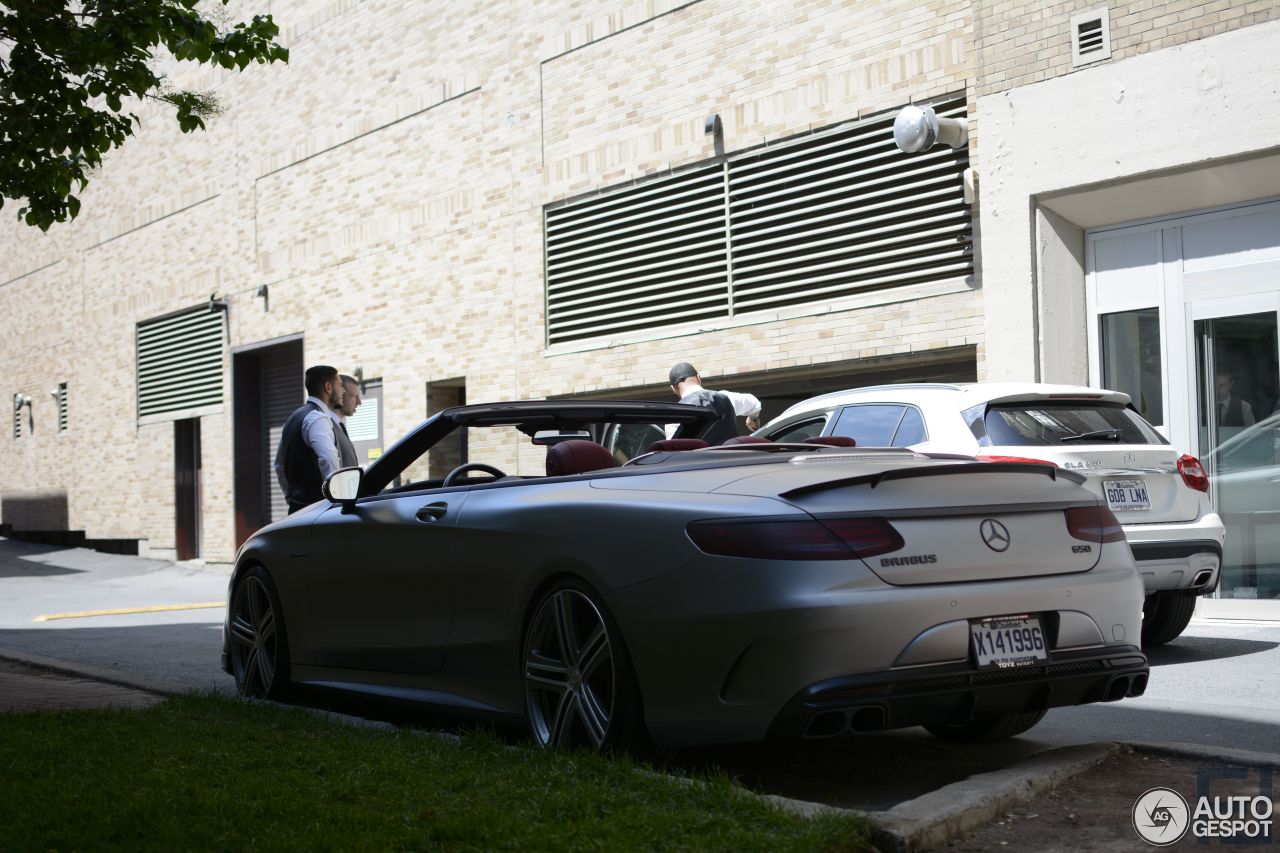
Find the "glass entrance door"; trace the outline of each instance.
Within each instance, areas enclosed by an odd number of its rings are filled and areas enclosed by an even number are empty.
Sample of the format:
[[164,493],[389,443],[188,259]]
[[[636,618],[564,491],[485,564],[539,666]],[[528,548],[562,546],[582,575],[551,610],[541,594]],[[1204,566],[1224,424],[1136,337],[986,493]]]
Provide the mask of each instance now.
[[1197,401],[1196,406],[1198,453],[1210,476],[1211,498],[1226,527],[1226,546],[1217,597],[1235,599],[1280,599],[1280,343],[1278,339],[1280,296],[1269,295],[1206,301],[1192,305]]

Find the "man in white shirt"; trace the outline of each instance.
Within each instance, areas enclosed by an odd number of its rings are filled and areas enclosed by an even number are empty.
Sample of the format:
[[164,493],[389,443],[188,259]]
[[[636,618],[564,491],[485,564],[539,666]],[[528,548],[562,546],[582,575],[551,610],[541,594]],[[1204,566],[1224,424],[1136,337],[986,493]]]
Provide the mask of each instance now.
[[285,496],[291,514],[323,497],[319,486],[342,465],[335,437],[340,417],[333,409],[341,407],[344,397],[344,388],[336,369],[324,364],[306,369],[305,384],[308,396],[303,405],[293,412],[284,424],[274,466],[279,484]]
[[[717,445],[738,435],[736,417],[745,416],[747,429],[753,431],[760,426],[761,403],[753,394],[728,391],[713,391],[703,388],[701,378],[695,368],[688,362],[679,362],[669,370],[669,379],[672,390],[682,404],[703,406],[714,410],[719,417],[701,438],[710,444]],[[666,437],[671,438],[678,428],[678,424],[667,424]]]

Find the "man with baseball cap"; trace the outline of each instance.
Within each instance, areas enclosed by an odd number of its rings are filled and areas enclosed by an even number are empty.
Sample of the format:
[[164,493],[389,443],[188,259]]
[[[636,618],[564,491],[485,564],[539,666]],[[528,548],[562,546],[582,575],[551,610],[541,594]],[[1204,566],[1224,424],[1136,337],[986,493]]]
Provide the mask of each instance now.
[[[737,416],[746,416],[746,425],[749,430],[757,430],[762,407],[759,400],[752,394],[727,391],[713,391],[703,388],[701,378],[696,369],[688,362],[679,362],[669,370],[669,382],[680,403],[701,406],[713,409],[718,415],[717,420],[702,438],[712,445],[717,445],[739,434],[736,421]],[[678,425],[669,423],[666,428],[667,437],[674,435]]]

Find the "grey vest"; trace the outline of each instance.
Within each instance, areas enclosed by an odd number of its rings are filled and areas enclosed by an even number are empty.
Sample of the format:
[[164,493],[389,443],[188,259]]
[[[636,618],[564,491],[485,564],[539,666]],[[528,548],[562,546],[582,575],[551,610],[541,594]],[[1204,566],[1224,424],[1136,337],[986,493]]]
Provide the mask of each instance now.
[[345,468],[359,466],[358,456],[353,444],[349,437],[344,423],[335,427],[335,439],[340,458],[341,467]]

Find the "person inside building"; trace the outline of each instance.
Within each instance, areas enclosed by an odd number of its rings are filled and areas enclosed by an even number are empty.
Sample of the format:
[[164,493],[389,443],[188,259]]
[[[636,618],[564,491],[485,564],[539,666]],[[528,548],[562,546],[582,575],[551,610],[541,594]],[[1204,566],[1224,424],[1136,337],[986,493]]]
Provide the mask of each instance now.
[[[716,421],[701,438],[712,445],[718,445],[739,434],[736,420],[737,416],[745,416],[748,430],[755,430],[760,426],[761,404],[757,397],[748,393],[704,390],[700,376],[690,362],[679,362],[669,370],[669,380],[672,390],[683,404],[702,406],[713,409],[718,416]],[[671,438],[679,425],[669,423],[666,427],[666,437]]]
[[359,459],[348,432],[347,421],[355,412],[362,401],[359,381],[355,377],[345,374],[340,374],[340,379],[344,390],[342,402],[333,409],[337,415],[337,429],[335,438],[339,453],[342,468],[359,466]]
[[285,421],[274,465],[279,484],[285,496],[290,514],[321,499],[321,483],[342,466],[335,435],[338,431],[338,413],[334,410],[341,406],[344,398],[344,388],[336,368],[326,365],[316,365],[305,370],[306,401]]
[[1215,380],[1217,403],[1217,416],[1219,426],[1247,427],[1253,425],[1256,420],[1250,402],[1239,396],[1236,379],[1231,373],[1218,373]]

